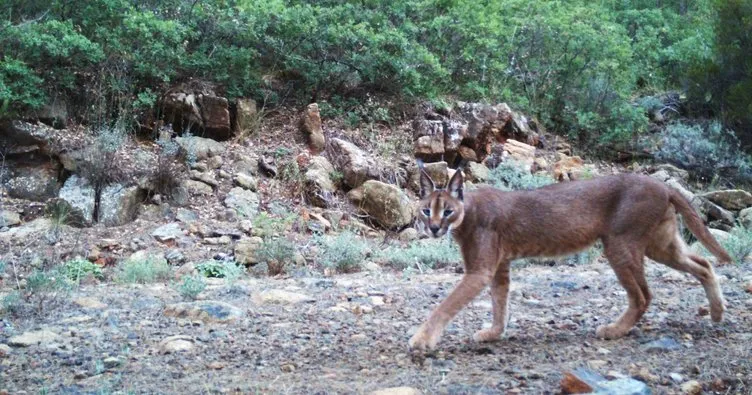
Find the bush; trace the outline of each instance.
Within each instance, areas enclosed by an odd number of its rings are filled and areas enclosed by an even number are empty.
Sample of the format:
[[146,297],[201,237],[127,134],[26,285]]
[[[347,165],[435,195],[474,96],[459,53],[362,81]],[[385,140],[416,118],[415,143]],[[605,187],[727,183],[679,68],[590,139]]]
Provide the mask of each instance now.
[[160,147],[156,166],[153,171],[151,178],[152,187],[154,192],[170,199],[180,185],[185,173],[185,168],[176,160],[179,152],[179,147],[173,140],[166,142],[160,140],[158,143]]
[[199,273],[206,277],[223,278],[232,281],[241,275],[243,271],[243,268],[233,261],[224,261],[211,260],[199,263],[196,267]]
[[285,273],[288,265],[294,258],[295,250],[294,244],[286,238],[282,237],[279,238],[266,240],[257,252],[257,259],[259,263],[266,266],[268,274],[272,276]]
[[441,268],[456,263],[461,262],[462,258],[458,248],[454,242],[447,238],[435,240],[433,239],[422,240],[411,243],[406,248],[401,246],[391,246],[377,253],[376,258],[379,261],[399,269],[406,269],[414,267],[421,269],[425,267],[430,268]]
[[64,274],[56,270],[46,271],[41,271],[37,270],[32,273],[26,278],[25,299],[33,304],[36,304],[37,311],[41,311],[51,303],[59,300],[60,298],[68,295],[72,288],[71,283]]
[[658,160],[670,163],[682,168],[689,170],[692,177],[702,180],[709,181],[717,175],[728,174],[731,179],[748,179],[752,173],[752,167],[748,158],[743,155],[739,148],[739,142],[733,132],[723,128],[719,122],[712,122],[705,126],[697,124],[692,125],[678,122],[669,125],[662,136],[662,140],[655,155]]
[[103,272],[101,267],[83,258],[75,258],[64,263],[60,268],[60,272],[70,280],[77,284],[83,279],[89,276],[92,276],[99,279],[103,278]]
[[121,263],[118,268],[116,278],[119,282],[126,283],[136,283],[145,284],[167,279],[172,271],[164,258],[149,255],[142,258],[131,258]]
[[748,229],[743,226],[737,226],[730,232],[729,237],[723,240],[720,240],[720,243],[729,254],[735,263],[743,263],[746,258],[752,254],[752,229]]
[[536,174],[532,174],[528,171],[524,170],[524,166],[518,162],[513,160],[506,160],[490,171],[489,176],[489,183],[495,187],[506,191],[517,190],[528,190],[537,188],[554,183],[554,179],[547,175]]
[[362,262],[365,257],[368,246],[366,241],[360,238],[351,232],[345,231],[333,238],[324,236],[320,238],[319,243],[321,250],[318,258],[320,263],[325,267],[333,269],[339,273],[346,273],[356,271],[360,268]]
[[190,300],[195,300],[198,295],[206,288],[206,281],[204,276],[200,275],[191,275],[189,276],[184,276],[182,281],[177,287],[178,291],[183,298]]

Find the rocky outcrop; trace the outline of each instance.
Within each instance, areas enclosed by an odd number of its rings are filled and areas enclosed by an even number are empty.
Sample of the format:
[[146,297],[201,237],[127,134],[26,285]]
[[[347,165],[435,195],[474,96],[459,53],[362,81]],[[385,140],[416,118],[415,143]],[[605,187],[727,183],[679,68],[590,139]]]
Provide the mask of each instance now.
[[25,163],[12,167],[10,173],[10,177],[4,187],[10,197],[25,199],[35,201],[44,201],[49,198],[56,197],[60,189],[60,185],[58,181],[58,176],[59,170],[55,164],[47,162],[48,163]]
[[705,198],[727,210],[738,211],[752,206],[752,194],[746,191],[738,189],[733,190],[723,190],[708,192],[701,195],[701,197]]
[[216,95],[210,87],[193,84],[183,84],[169,90],[160,100],[160,106],[164,121],[172,126],[175,134],[183,134],[187,132],[200,136],[217,140],[228,140],[232,135],[229,107],[227,99]]
[[318,153],[324,150],[326,142],[323,132],[322,125],[318,104],[312,103],[307,106],[300,119],[299,123],[299,127],[306,137],[309,147],[314,153]]
[[175,138],[175,141],[178,145],[182,154],[191,161],[199,161],[224,154],[226,149],[224,144],[211,139],[193,136],[189,137],[179,137]]
[[83,226],[90,226],[94,221],[94,216],[96,201],[96,193],[94,188],[87,180],[76,175],[72,175],[65,183],[59,194],[59,202],[67,205],[69,209],[69,215],[68,220],[72,225]]
[[366,155],[362,150],[353,144],[344,140],[335,138],[331,140],[331,156],[334,166],[343,176],[343,183],[350,188],[356,188],[368,180],[378,178],[379,172],[378,166],[374,160]]
[[568,156],[559,152],[557,161],[553,166],[554,179],[557,181],[564,181],[577,180],[584,169],[584,161],[578,156]]
[[130,222],[136,217],[140,205],[145,198],[145,193],[139,188],[135,186],[127,187],[118,184],[104,187],[100,196],[98,214],[98,222],[108,226],[119,226]]
[[324,208],[328,207],[332,201],[336,188],[331,176],[334,172],[334,168],[326,158],[319,156],[311,158],[311,162],[308,167],[305,174],[305,195],[308,202],[316,206]]
[[239,216],[252,218],[258,214],[260,200],[258,196],[255,192],[239,187],[234,187],[227,195],[224,202],[227,207],[236,211]]
[[413,215],[413,201],[403,191],[393,185],[383,183],[379,181],[369,180],[359,187],[350,191],[347,196],[358,209],[372,218],[381,226],[388,229],[394,229],[403,227],[407,225],[412,221]]

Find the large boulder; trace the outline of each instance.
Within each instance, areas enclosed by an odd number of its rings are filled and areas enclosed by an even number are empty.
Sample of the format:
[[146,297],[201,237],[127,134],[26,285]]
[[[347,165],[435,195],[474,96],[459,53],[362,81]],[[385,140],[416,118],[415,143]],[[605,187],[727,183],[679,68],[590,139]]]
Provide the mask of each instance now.
[[752,229],[752,208],[749,208],[742,210],[739,212],[738,219],[742,226],[747,229]]
[[311,157],[311,162],[306,171],[305,176],[305,195],[307,200],[312,204],[316,206],[325,208],[329,206],[336,189],[331,177],[334,172],[334,168],[328,160],[321,156]]
[[100,197],[100,201],[98,213],[98,222],[108,226],[116,226],[123,225],[132,221],[136,216],[141,203],[144,199],[145,195],[141,189],[135,186],[128,187],[118,184],[103,187]]
[[0,209],[0,228],[3,228],[18,225],[22,222],[19,214],[17,212],[13,211]]
[[260,200],[258,196],[255,192],[239,187],[234,187],[227,195],[224,201],[225,204],[228,208],[233,209],[237,212],[239,216],[254,218],[258,213]]
[[216,140],[226,140],[232,137],[228,102],[226,98],[210,95],[198,95],[198,101],[203,122],[203,130],[199,133],[203,136]]
[[10,172],[10,177],[4,186],[9,196],[11,197],[36,201],[44,201],[57,195],[60,189],[58,178],[59,169],[54,164],[48,163],[40,165],[35,163],[33,164],[24,164],[17,166],[13,166]]
[[488,180],[490,175],[490,171],[484,164],[474,162],[470,162],[464,171],[466,179],[474,183],[482,183]]
[[236,100],[236,107],[235,127],[236,133],[243,135],[246,135],[253,132],[259,117],[256,101],[252,99],[243,98]]
[[181,153],[193,161],[200,161],[212,157],[221,155],[225,152],[226,148],[224,144],[211,139],[200,137],[192,136],[190,137],[178,137],[174,140],[178,145],[180,147]]
[[445,150],[445,141],[444,126],[442,121],[428,120],[416,120],[413,124],[413,135],[415,148],[415,155],[422,158],[430,159],[444,154]]
[[210,88],[199,83],[191,83],[180,85],[169,90],[160,100],[161,113],[165,122],[171,124],[175,133],[180,134],[188,132],[216,140],[226,140],[232,137],[232,132],[228,102],[226,98],[217,96]]
[[401,190],[396,186],[373,180],[369,180],[357,188],[350,191],[347,196],[360,211],[372,217],[381,226],[388,229],[394,229],[403,227],[410,224],[414,216],[413,203],[409,197]]
[[69,210],[69,220],[72,225],[85,226],[90,226],[94,221],[94,216],[96,197],[96,193],[94,188],[87,180],[76,175],[71,175],[66,181],[59,193],[59,202],[66,204]]
[[705,198],[727,210],[738,211],[752,206],[752,194],[746,191],[738,189],[733,190],[724,190],[708,192],[701,195],[701,197]]
[[369,157],[359,148],[353,144],[344,140],[335,138],[331,140],[332,151],[331,156],[337,170],[342,173],[343,179],[343,183],[350,188],[356,188],[365,182],[366,180],[379,178],[379,170],[375,161]]
[[299,126],[301,130],[306,136],[309,146],[313,152],[318,153],[324,150],[326,141],[323,132],[321,119],[318,104],[312,103],[307,106],[300,119]]

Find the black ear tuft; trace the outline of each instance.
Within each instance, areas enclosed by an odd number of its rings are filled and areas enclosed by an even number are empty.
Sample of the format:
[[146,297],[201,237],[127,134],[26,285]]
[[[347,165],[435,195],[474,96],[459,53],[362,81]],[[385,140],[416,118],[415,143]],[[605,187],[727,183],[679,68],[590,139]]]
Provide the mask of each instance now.
[[419,171],[420,171],[420,198],[422,199],[426,197],[432,193],[435,189],[435,184],[431,178],[422,166]]
[[461,201],[463,200],[463,191],[464,183],[462,171],[462,167],[457,168],[454,174],[448,183],[447,189],[453,197]]

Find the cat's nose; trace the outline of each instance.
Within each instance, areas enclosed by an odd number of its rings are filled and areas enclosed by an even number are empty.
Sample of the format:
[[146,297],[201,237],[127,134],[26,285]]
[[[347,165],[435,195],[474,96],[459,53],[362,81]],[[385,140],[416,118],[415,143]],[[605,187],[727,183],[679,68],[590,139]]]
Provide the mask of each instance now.
[[429,226],[429,228],[434,235],[436,235],[440,229],[440,227],[436,225],[433,225]]

